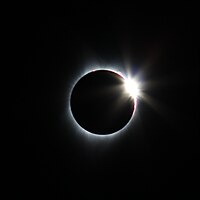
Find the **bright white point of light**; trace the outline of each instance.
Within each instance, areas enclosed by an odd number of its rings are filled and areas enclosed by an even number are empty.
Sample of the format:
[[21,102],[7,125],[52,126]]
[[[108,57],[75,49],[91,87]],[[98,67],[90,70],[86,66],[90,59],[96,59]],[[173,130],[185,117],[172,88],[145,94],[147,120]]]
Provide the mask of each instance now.
[[129,97],[131,97],[135,99],[137,99],[139,95],[140,91],[139,90],[139,85],[137,81],[133,79],[127,78],[129,79],[125,79],[124,84],[126,92],[131,96]]

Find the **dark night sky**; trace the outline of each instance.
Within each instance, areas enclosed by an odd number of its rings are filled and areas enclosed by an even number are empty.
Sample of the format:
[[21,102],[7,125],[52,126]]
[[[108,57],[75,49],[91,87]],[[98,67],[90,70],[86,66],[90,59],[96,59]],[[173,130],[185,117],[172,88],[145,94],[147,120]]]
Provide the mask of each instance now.
[[[21,139],[18,147],[19,151],[17,159],[16,183],[19,187],[18,194],[28,199],[40,196],[45,198],[64,199],[71,195],[75,198],[79,196],[86,197],[91,195],[91,190],[97,197],[106,197],[108,192],[111,196],[119,196],[130,195],[135,196],[137,192],[160,192],[164,194],[172,192],[194,192],[200,190],[198,185],[199,179],[199,127],[198,123],[199,117],[199,75],[197,49],[197,20],[194,15],[188,15],[185,11],[158,15],[149,15],[144,12],[134,12],[131,8],[123,9],[118,7],[107,11],[81,9],[69,10],[65,17],[24,17],[19,21],[18,30],[20,47],[18,51],[21,62],[17,66],[15,70],[19,78],[17,84],[17,99],[14,105],[14,117]],[[106,140],[95,140],[83,136],[72,126],[69,115],[66,115],[67,99],[74,79],[82,73],[87,65],[100,65],[119,66],[123,68],[127,60],[131,63],[135,71],[143,71],[143,80],[158,81],[158,85],[147,90],[148,95],[161,103],[156,104],[157,111],[143,101],[138,101],[138,115],[124,134],[119,137]],[[143,68],[146,63],[151,63],[148,68]]]

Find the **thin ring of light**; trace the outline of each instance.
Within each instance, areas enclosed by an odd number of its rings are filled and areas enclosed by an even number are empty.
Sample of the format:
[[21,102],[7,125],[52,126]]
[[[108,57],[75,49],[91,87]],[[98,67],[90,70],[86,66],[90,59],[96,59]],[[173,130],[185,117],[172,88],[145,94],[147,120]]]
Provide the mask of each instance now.
[[74,82],[69,93],[68,104],[67,108],[67,113],[69,113],[70,119],[71,124],[72,124],[77,131],[82,132],[88,136],[94,137],[97,138],[109,138],[118,135],[122,133],[127,129],[130,124],[131,120],[132,121],[136,111],[137,105],[137,98],[134,98],[135,107],[133,111],[133,113],[130,119],[126,125],[121,129],[113,133],[105,135],[99,135],[88,131],[83,128],[78,124],[73,115],[71,110],[70,101],[72,92],[74,87],[79,80],[86,75],[92,72],[100,70],[106,70],[117,74],[123,78],[124,80],[128,80],[127,79],[121,72],[116,70],[112,68],[96,68],[89,70],[85,73],[84,73],[77,79]]

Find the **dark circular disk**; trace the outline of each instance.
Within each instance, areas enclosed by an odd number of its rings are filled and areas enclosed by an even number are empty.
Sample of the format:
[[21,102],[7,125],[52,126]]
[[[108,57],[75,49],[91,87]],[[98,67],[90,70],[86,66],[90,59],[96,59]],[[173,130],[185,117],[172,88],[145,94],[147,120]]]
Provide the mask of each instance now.
[[70,102],[71,110],[73,116],[76,121],[81,127],[89,132],[100,135],[105,135],[113,133],[118,131],[122,129],[128,123],[132,116],[133,112],[135,108],[135,104],[134,100],[127,95],[124,90],[124,78],[118,74],[112,71],[106,70],[97,70],[89,73],[82,77],[75,85],[72,91],[71,96]]

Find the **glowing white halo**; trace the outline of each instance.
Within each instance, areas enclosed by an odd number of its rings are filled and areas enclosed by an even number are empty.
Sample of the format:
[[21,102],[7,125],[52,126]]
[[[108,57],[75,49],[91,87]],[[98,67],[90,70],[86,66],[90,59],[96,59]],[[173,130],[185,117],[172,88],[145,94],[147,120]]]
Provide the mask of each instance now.
[[86,130],[78,124],[73,115],[71,109],[70,102],[71,94],[73,90],[73,89],[76,84],[82,77],[91,72],[97,71],[100,70],[105,70],[113,72],[119,75],[124,78],[126,84],[126,80],[128,80],[121,72],[121,71],[111,68],[97,67],[99,68],[94,68],[89,70],[81,75],[81,76],[76,79],[72,85],[71,89],[69,93],[68,100],[67,115],[70,116],[70,121],[73,126],[76,130],[94,138],[109,138],[118,135],[122,133],[127,129],[135,114],[137,106],[137,100],[134,96],[135,109],[134,107],[133,113],[130,119],[126,125],[121,129],[113,133],[105,135],[100,135],[90,132]]

